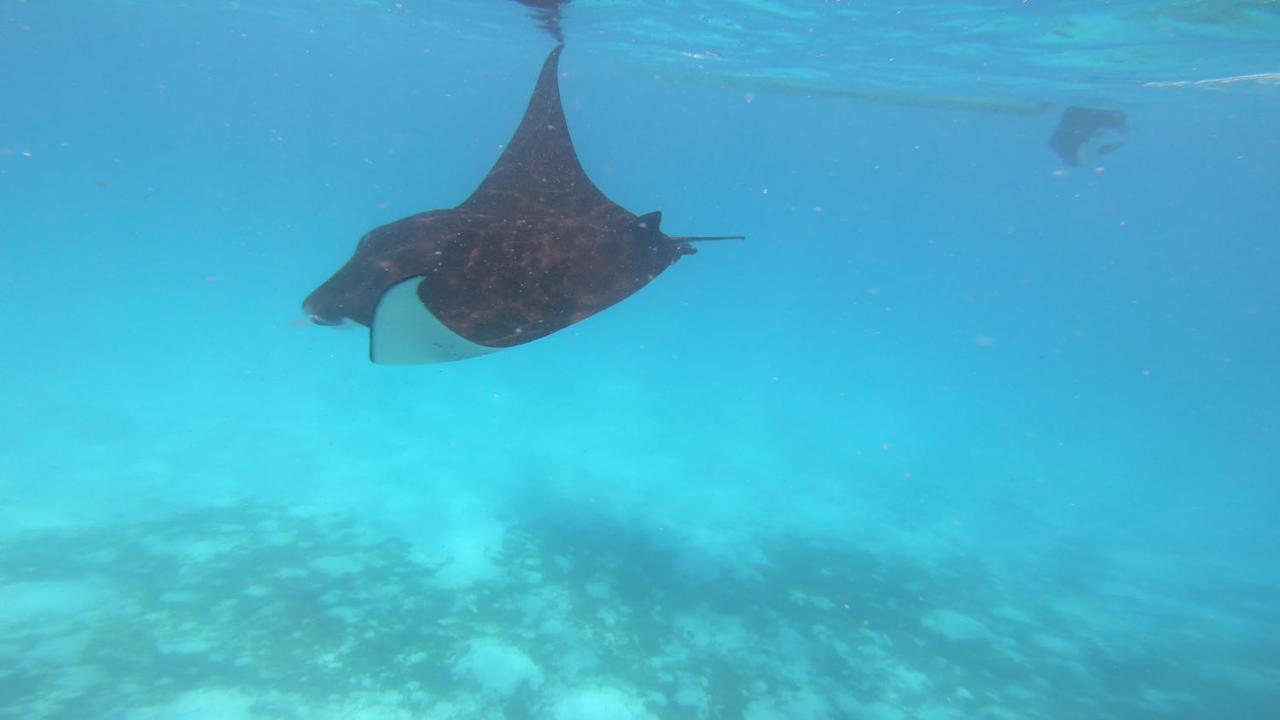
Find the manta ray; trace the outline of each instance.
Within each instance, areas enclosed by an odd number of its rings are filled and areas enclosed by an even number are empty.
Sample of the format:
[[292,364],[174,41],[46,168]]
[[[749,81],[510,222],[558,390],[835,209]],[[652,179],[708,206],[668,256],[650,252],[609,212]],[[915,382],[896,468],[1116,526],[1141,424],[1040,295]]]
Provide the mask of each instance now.
[[610,200],[589,179],[579,161],[567,128],[558,85],[559,45],[546,58],[527,109],[515,133],[484,180],[466,200],[453,209],[425,211],[373,229],[362,238],[348,262],[306,298],[302,308],[315,324],[340,326],[350,321],[370,328],[370,359],[380,364],[412,364],[442,362],[475,357],[542,338],[597,313],[630,296],[684,256],[696,253],[692,241],[743,239],[739,236],[672,237],[662,232],[660,211],[637,216]]
[[1121,111],[1072,106],[1064,110],[1048,144],[1068,165],[1079,166],[1096,162],[1100,157],[1114,153],[1122,146],[1127,129],[1127,115]]

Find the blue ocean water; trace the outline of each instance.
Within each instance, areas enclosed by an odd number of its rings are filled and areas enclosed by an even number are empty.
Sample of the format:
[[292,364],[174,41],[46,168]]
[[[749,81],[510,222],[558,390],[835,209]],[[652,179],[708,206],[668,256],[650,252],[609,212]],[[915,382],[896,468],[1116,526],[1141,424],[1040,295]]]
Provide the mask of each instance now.
[[[511,137],[551,41],[516,3],[448,1],[2,2],[0,21],[0,718],[263,719],[1021,718],[1272,718],[1280,716],[1280,451],[1280,342],[1276,190],[1280,185],[1280,5],[1274,2],[918,3],[576,0],[565,9],[561,87],[581,163],[604,192],[634,213],[662,210],[670,234],[746,233],[747,242],[707,244],[627,301],[547,339],[465,363],[402,368],[369,364],[366,331],[311,326],[299,305],[373,226],[465,199]],[[1070,168],[1046,144],[1067,105],[1123,109],[1130,123],[1126,145],[1100,162]]]

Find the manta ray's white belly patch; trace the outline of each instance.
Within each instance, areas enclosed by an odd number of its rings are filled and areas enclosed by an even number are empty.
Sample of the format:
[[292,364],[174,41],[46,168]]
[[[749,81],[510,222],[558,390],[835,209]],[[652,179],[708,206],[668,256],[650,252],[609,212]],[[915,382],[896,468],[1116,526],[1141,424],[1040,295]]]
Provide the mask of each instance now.
[[405,365],[448,362],[476,357],[498,351],[503,348],[488,347],[470,341],[451,330],[429,311],[418,296],[417,289],[425,277],[417,276],[393,285],[379,301],[374,316],[370,334],[370,359],[377,364]]

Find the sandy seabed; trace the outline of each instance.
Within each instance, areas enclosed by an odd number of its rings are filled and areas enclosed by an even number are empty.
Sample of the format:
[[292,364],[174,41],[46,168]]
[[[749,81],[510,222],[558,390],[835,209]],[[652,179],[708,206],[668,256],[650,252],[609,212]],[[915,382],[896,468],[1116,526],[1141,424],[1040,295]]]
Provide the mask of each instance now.
[[[1239,659],[1245,634],[1226,640],[1195,619],[1196,607],[1172,607],[1138,588],[1107,580],[1069,596],[999,577],[977,563],[915,564],[846,546],[784,537],[759,542],[732,562],[699,558],[695,550],[620,525],[598,520],[511,521],[485,546],[424,549],[367,531],[351,519],[252,504],[192,510],[136,524],[25,533],[0,546],[0,717],[218,720],[520,718],[640,720],[651,718],[867,718],[1192,718],[1221,707],[1238,707],[1237,717],[1260,717],[1243,703],[1273,700],[1280,674],[1275,665],[1221,661],[1226,652]],[[1253,656],[1263,658],[1276,629],[1253,625]],[[1141,627],[1116,620],[1135,613],[1149,619]]]

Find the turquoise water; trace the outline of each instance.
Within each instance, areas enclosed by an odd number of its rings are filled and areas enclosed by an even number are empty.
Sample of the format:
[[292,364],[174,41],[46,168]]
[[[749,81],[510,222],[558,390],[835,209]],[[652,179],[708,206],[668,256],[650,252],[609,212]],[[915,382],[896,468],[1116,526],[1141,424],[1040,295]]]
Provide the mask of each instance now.
[[[660,208],[671,234],[747,233],[747,242],[708,244],[629,300],[545,340],[465,363],[405,368],[370,365],[364,329],[337,332],[307,323],[299,305],[373,226],[464,199],[514,130],[551,40],[512,2],[2,2],[0,13],[0,635],[0,718],[221,720],[470,718],[1237,719],[1280,717],[1280,489],[1280,341],[1276,191],[1280,186],[1280,5],[1274,2],[853,3],[786,0],[663,2],[577,0],[565,11],[561,90],[582,165],[610,197],[637,214]],[[1102,165],[1068,168],[1045,144],[1063,107],[1074,104],[1120,109],[1129,115],[1128,143]]]

